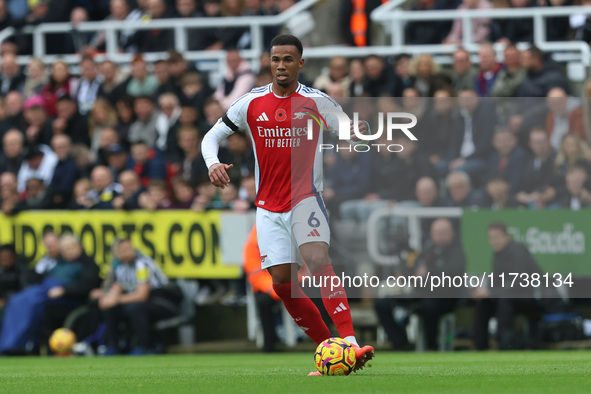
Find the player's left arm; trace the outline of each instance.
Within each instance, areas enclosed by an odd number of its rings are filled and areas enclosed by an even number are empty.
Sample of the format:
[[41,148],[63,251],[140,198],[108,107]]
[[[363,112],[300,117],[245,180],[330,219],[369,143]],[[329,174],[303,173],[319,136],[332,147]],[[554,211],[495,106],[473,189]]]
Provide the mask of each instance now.
[[[337,110],[347,117],[350,127],[349,142],[358,142],[361,140],[355,132],[355,125],[356,127],[359,134],[365,135],[369,134],[370,130],[368,122],[364,120],[359,120],[356,125],[352,119],[346,114],[338,103],[331,98],[322,97],[317,105],[322,113],[322,109]],[[339,118],[333,114],[328,114],[325,118],[329,132],[339,135]]]

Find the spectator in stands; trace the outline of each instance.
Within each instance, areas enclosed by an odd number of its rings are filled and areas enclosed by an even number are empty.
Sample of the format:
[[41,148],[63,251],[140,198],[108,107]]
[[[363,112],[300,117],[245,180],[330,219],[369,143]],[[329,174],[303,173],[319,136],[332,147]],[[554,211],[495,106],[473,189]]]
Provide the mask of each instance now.
[[[197,5],[197,0],[176,0],[176,12],[178,17],[183,18],[194,18],[203,16],[201,12],[199,12]],[[199,37],[206,31],[202,29],[187,29],[187,49],[190,51],[196,51],[204,48],[199,48],[200,41]]]
[[[74,7],[74,0],[68,0],[55,1],[45,0],[32,0],[28,2],[29,6],[30,12],[25,19],[25,23],[31,25],[36,25],[44,23],[61,22],[68,22],[70,18],[70,12]],[[63,53],[63,50],[66,43],[66,35],[61,34],[59,35],[55,34],[46,37],[46,52],[49,54],[54,54]]]
[[126,93],[130,96],[134,97],[145,96],[152,96],[157,90],[159,85],[156,77],[148,72],[147,64],[142,55],[138,53],[134,57],[131,63],[131,78],[127,84]]
[[53,178],[55,169],[58,162],[58,157],[48,146],[44,145],[34,146],[28,148],[24,156],[24,159],[17,176],[19,194],[26,190],[26,182],[32,178],[42,179],[46,187],[49,186]]
[[77,99],[80,115],[86,115],[91,110],[97,97],[100,86],[102,82],[102,78],[98,72],[97,66],[93,59],[85,56],[80,62],[81,78],[80,77],[77,93]]
[[2,55],[0,67],[0,96],[4,97],[9,91],[18,91],[22,93],[23,91],[26,76],[21,71],[15,55],[8,53],[3,55]]
[[[490,18],[476,18],[472,20],[472,39],[471,43],[481,43],[485,42],[489,39],[490,29]],[[461,44],[463,40],[463,28],[461,19],[456,19],[453,23],[450,33],[443,41],[444,44]],[[461,5],[457,9],[458,11],[476,9],[481,10],[492,9],[493,5],[487,0],[463,0]]]
[[488,97],[493,86],[498,76],[502,69],[502,65],[496,62],[496,54],[492,45],[488,44],[484,44],[480,46],[478,53],[479,57],[479,64],[480,68],[475,81],[475,90],[480,97]]
[[53,208],[53,205],[51,201],[51,196],[47,193],[47,188],[44,184],[42,179],[34,178],[35,177],[27,179],[24,196],[20,201],[12,212],[14,214],[22,211],[31,210],[47,210]]
[[233,178],[236,186],[240,186],[240,179],[245,176],[254,172],[255,163],[254,154],[249,142],[248,136],[243,133],[235,133],[228,137],[226,147],[232,159],[228,163],[233,164],[233,168],[228,171],[228,173],[231,179]]
[[[105,60],[99,64],[99,69],[102,80],[97,93],[97,98],[105,98],[113,107],[118,99],[122,97],[125,93],[130,79],[126,79],[115,63],[109,60]],[[118,2],[123,0],[114,0]]]
[[2,139],[3,150],[0,153],[0,174],[6,172],[10,172],[16,175],[19,171],[24,158],[23,147],[24,149],[24,136],[18,129],[11,129],[5,133]]
[[349,97],[361,97],[366,93],[365,88],[365,81],[366,77],[365,73],[364,64],[361,60],[357,59],[353,59],[350,63],[349,68],[349,74],[351,78],[351,81],[349,89]]
[[26,285],[28,281],[27,269],[25,265],[20,261],[13,244],[5,244],[0,246],[0,327],[2,327],[2,323],[4,310],[10,298],[15,294],[22,290]]
[[4,135],[5,132],[12,128],[22,130],[26,129],[23,111],[23,95],[16,91],[12,91],[5,96],[4,101],[5,106],[6,118],[0,122],[0,135]]
[[52,139],[51,146],[58,159],[57,164],[55,168],[53,177],[49,186],[49,190],[52,206],[59,208],[65,208],[72,196],[72,192],[75,182],[80,176],[79,170],[70,155],[71,149],[71,139],[65,135],[55,135]]
[[128,147],[125,143],[127,141],[122,141],[117,132],[114,128],[104,128],[101,132],[98,151],[94,160],[94,165],[102,165],[108,162],[109,150],[108,148],[113,145],[117,144],[121,145],[121,149],[128,153]]
[[[105,98],[99,97],[95,102],[92,110],[89,115],[88,124],[89,136],[91,140],[89,145],[93,153],[98,153],[100,148],[106,146],[106,145],[101,144],[105,130],[111,130],[118,125],[117,113],[111,105]],[[112,140],[108,142],[114,143]]]
[[[498,23],[498,29],[501,37],[496,41],[499,43],[505,44],[514,43],[525,42],[529,43],[533,42],[533,19],[530,17],[526,17],[522,18],[515,18],[503,20],[504,21]],[[509,0],[509,5],[513,8],[517,8],[536,7],[538,3],[534,0]]]
[[[163,52],[174,47],[174,30],[170,29],[155,29],[151,30],[140,30],[135,33],[134,40],[136,44],[138,52],[142,53],[151,52]],[[147,0],[147,18],[154,21],[174,17],[174,12],[172,8],[168,6],[165,0]]]
[[48,115],[52,117],[56,116],[57,112],[56,105],[59,98],[65,95],[75,97],[77,92],[78,82],[76,78],[70,76],[68,65],[64,61],[58,60],[53,63],[48,84],[43,87],[41,91],[41,96],[45,103],[44,108]]
[[493,102],[496,104],[498,115],[502,123],[511,113],[513,109],[514,101],[506,99],[509,97],[515,97],[519,86],[525,76],[525,70],[521,64],[521,54],[515,45],[511,44],[504,48],[504,66],[497,75],[493,85],[489,91],[489,96],[496,98]]
[[562,73],[557,69],[557,65],[550,60],[545,62],[544,55],[538,48],[533,46],[522,52],[521,59],[523,67],[526,71],[526,75],[517,90],[517,97],[545,97],[552,88],[557,87],[561,87],[565,92],[569,93],[568,82]]
[[402,83],[403,89],[414,86],[415,77],[411,73],[411,59],[410,55],[406,54],[402,54],[395,57],[394,66],[395,74],[401,79]]
[[[201,123],[205,122],[204,126],[199,129],[205,132],[211,128],[219,118],[223,116],[225,112],[221,104],[214,99],[208,99],[205,103],[203,113],[205,119],[201,119]],[[183,124],[186,124],[190,122],[180,122]]]
[[564,136],[568,133],[573,133],[584,140],[585,136],[583,121],[583,112],[578,100],[568,97],[563,88],[555,87],[548,91],[546,103],[548,108],[548,112],[546,116],[546,129],[550,137],[550,143],[555,149],[558,148]]
[[554,167],[555,182],[559,183],[563,181],[567,171],[570,168],[578,165],[586,168],[590,174],[591,166],[591,150],[588,145],[575,134],[568,134],[563,137],[559,150],[558,149]]
[[82,178],[75,182],[73,192],[73,196],[72,200],[68,204],[68,209],[73,210],[77,210],[88,209],[94,204],[88,197],[89,192],[93,189],[90,180],[87,178]]
[[454,122],[454,116],[458,116],[454,108],[456,99],[451,96],[451,89],[437,89],[433,95],[432,106],[425,114],[419,123],[417,129],[413,129],[413,133],[419,139],[419,152],[427,157],[432,164],[437,166],[440,161],[445,159],[447,153],[445,147],[447,146]]
[[[446,201],[441,198],[439,188],[436,180],[429,176],[423,177],[418,180],[415,187],[415,199],[418,203],[420,207],[424,207],[428,208],[435,207],[446,207]],[[420,220],[422,237],[421,240],[421,245],[426,245],[426,243],[429,239],[430,230],[434,219],[430,218],[424,218]]]
[[190,184],[190,183],[182,179],[177,177],[172,180],[173,209],[190,209],[196,197],[194,188]]
[[133,347],[129,355],[144,355],[149,353],[150,345],[150,328],[153,323],[159,320],[175,316],[178,312],[178,305],[181,298],[178,294],[167,289],[169,281],[154,260],[140,253],[133,245],[129,239],[118,240],[114,248],[115,252],[115,258],[112,265],[111,272],[114,282],[106,293],[99,298],[99,307],[104,311],[107,323],[107,340],[108,346],[107,355],[113,355],[121,352],[119,345],[122,335],[120,324],[126,324],[131,332]]
[[[570,16],[570,23],[571,27],[575,30],[574,40],[578,40],[583,41],[587,43],[591,43],[591,15],[587,14],[576,14]],[[582,0],[581,2],[583,6],[591,6],[591,0]]]
[[122,188],[120,184],[116,183],[110,170],[104,166],[96,166],[91,173],[91,178],[92,188],[87,195],[89,206],[86,208],[99,209],[112,209],[111,201],[117,196],[121,194]]
[[452,82],[450,78],[440,73],[440,68],[433,58],[430,54],[421,54],[412,59],[411,66],[411,73],[415,78],[413,87],[419,92],[422,97],[432,97],[435,90],[451,85]]
[[78,111],[78,107],[75,100],[69,96],[63,96],[58,99],[56,107],[57,111],[57,116],[52,122],[52,126],[53,134],[64,134],[70,137],[73,143],[79,143],[90,146],[89,127],[88,117],[82,114]]
[[[110,7],[109,5],[110,14],[104,21],[119,21],[132,22],[139,21],[142,17],[144,13],[139,8],[131,9],[128,0],[110,0]],[[134,39],[135,30],[116,30],[118,48],[123,52],[133,52],[137,49],[134,44]],[[91,45],[92,48],[99,50],[105,50],[106,34],[104,31],[99,31],[95,37]]]
[[330,59],[328,69],[328,74],[323,73],[316,78],[312,87],[326,92],[330,84],[334,82],[341,84],[342,88],[345,92],[349,91],[351,81],[351,77],[348,75],[349,69],[348,63],[346,58],[341,56],[336,56]]
[[390,96],[399,97],[402,95],[402,83],[394,73],[391,67],[387,67],[383,59],[376,55],[369,55],[364,60],[365,77],[363,91],[370,97]]
[[181,107],[178,98],[172,93],[166,93],[158,97],[160,113],[156,121],[156,125],[158,136],[155,145],[163,154],[168,161],[174,162],[178,160],[180,154],[177,140],[177,135],[180,124],[179,120],[181,113]]
[[166,93],[171,93],[178,97],[182,96],[181,95],[181,91],[178,86],[174,84],[170,75],[168,61],[160,59],[156,61],[153,65],[154,75],[158,81],[159,85],[154,94],[154,97],[159,97]]
[[229,108],[230,104],[253,88],[255,83],[255,78],[248,61],[242,58],[237,50],[228,50],[226,57],[226,72],[223,80],[218,87],[213,96],[216,100],[220,102],[225,109]]
[[519,185],[516,196],[517,201],[528,206],[531,209],[541,209],[545,207],[547,203],[555,197],[555,190],[550,186],[556,158],[556,153],[550,144],[548,136],[545,129],[539,127],[531,130],[529,137],[529,147],[532,153],[528,159],[524,167],[522,181]]
[[109,168],[113,174],[115,178],[119,178],[120,174],[129,168],[131,168],[131,160],[128,151],[119,143],[115,142],[110,144],[105,147],[106,161]]
[[168,196],[168,193],[165,182],[162,180],[153,180],[148,187],[146,192],[141,193],[138,199],[138,203],[141,209],[150,210],[172,209],[172,202]]
[[18,203],[20,199],[19,194],[17,190],[17,180],[16,175],[10,172],[5,172],[0,174],[0,206],[1,210],[4,215],[11,215]]
[[493,107],[484,100],[479,99],[475,91],[471,90],[460,91],[458,96],[459,114],[453,126],[448,144],[447,160],[443,160],[438,163],[438,169],[443,176],[449,171],[463,171],[469,174],[473,180],[477,180],[479,176],[483,174],[486,168],[486,162],[492,150],[492,139],[496,122],[496,115]]
[[[10,11],[8,10],[7,9],[7,5],[5,0],[0,0],[0,31],[6,29],[4,28],[11,27],[13,24],[13,19]],[[27,5],[25,5],[26,9]]]
[[455,92],[468,89],[473,89],[475,81],[479,72],[472,66],[469,52],[463,48],[458,48],[453,54],[453,62],[451,76],[453,85],[452,86]]
[[351,145],[346,141],[339,141],[336,157],[335,170],[330,172],[329,176],[326,180],[330,186],[326,187],[323,192],[323,197],[327,207],[332,217],[338,218],[340,216],[339,211],[340,206],[344,201],[361,199],[370,192],[371,155],[357,153],[351,149]]
[[43,99],[39,96],[32,96],[23,103],[23,115],[25,123],[25,145],[49,144],[53,133],[52,128],[52,122],[48,117],[44,105]]
[[45,248],[46,252],[39,261],[35,264],[34,271],[40,280],[44,276],[56,266],[60,257],[60,239],[54,232],[50,230],[43,233],[42,242]]
[[136,116],[134,112],[134,100],[128,96],[124,96],[116,101],[115,108],[117,113],[118,119],[118,123],[116,127],[117,132],[123,142],[128,140],[129,132],[131,126],[136,120]]
[[186,72],[181,79],[181,92],[180,96],[184,104],[193,106],[197,111],[202,112],[206,101],[209,94],[205,87],[205,85],[201,74],[194,72]]
[[142,184],[145,188],[154,180],[166,180],[167,171],[165,163],[161,155],[158,150],[151,148],[144,142],[140,141],[131,145],[131,160],[129,166],[140,178]]
[[78,29],[79,24],[89,21],[89,15],[87,9],[81,6],[77,6],[71,10],[69,21],[71,22],[72,28],[70,35],[65,37],[65,49],[61,52],[68,53],[76,53],[81,54],[84,52],[88,52],[92,51],[89,45],[93,40],[95,33],[93,32],[83,32]]
[[[194,187],[198,186],[200,183],[209,181],[208,170],[201,153],[200,144],[201,140],[198,131],[195,127],[182,125],[179,130],[178,135],[178,143],[183,153],[183,160],[179,165],[180,167],[179,174],[181,178],[189,182]],[[223,155],[228,160],[230,159],[228,151],[224,148],[220,148],[220,155]]]
[[489,177],[495,175],[501,175],[509,182],[510,190],[514,193],[519,187],[523,180],[523,171],[526,164],[527,157],[526,153],[521,147],[517,145],[517,138],[512,132],[506,129],[499,129],[494,134],[492,142],[494,150],[489,160],[488,167],[488,173]]
[[[384,328],[389,339],[395,350],[408,350],[410,346],[406,334],[406,328],[394,320],[393,313],[394,308],[401,305],[407,305],[422,318],[424,323],[424,336],[427,350],[438,350],[437,337],[440,317],[454,310],[457,302],[457,298],[462,297],[462,289],[450,286],[434,292],[423,291],[415,288],[411,299],[393,298],[376,299],[374,305],[380,323]],[[451,222],[447,219],[436,219],[430,227],[430,241],[427,247],[419,256],[413,266],[411,275],[424,277],[428,274],[433,275],[456,275],[460,276],[464,274],[466,261],[464,253],[455,233]]]
[[575,166],[568,169],[566,173],[566,177],[565,188],[558,197],[558,205],[562,208],[570,209],[576,211],[585,208],[591,207],[591,189],[588,184],[588,173],[585,166]]
[[[452,27],[452,21],[446,20],[439,21],[413,21],[406,24],[405,35],[406,43],[411,45],[430,44],[439,44],[446,38]],[[456,8],[461,1],[457,0],[438,0],[434,1],[430,0],[418,0],[412,8],[412,10],[451,10]]]
[[502,210],[508,208],[515,208],[519,207],[519,204],[511,190],[509,182],[501,175],[492,175],[488,180],[485,186],[485,191],[481,205],[484,208],[495,210]]
[[25,99],[37,94],[40,94],[42,89],[48,82],[48,78],[46,74],[46,69],[45,65],[41,60],[37,58],[32,58],[27,67],[26,80],[25,78],[23,89],[23,96]]
[[157,124],[157,120],[160,112],[156,110],[153,102],[149,96],[137,96],[134,101],[134,110],[137,120],[130,126],[129,130],[128,139],[130,143],[134,143],[142,141],[146,143],[150,147],[154,147],[158,137]]
[[[504,350],[515,349],[516,337],[514,330],[514,318],[519,313],[524,313],[530,316],[539,313],[539,308],[534,298],[534,290],[533,286],[501,288],[497,287],[489,289],[485,287],[476,288],[471,291],[471,296],[476,302],[476,308],[474,320],[474,342],[477,350],[486,350],[489,345],[489,318],[495,316],[497,319],[497,326],[499,349]],[[525,245],[512,239],[507,230],[507,226],[501,222],[493,222],[488,227],[487,231],[489,243],[494,252],[491,267],[492,274],[497,277],[501,274],[517,273],[530,275],[543,273]],[[534,330],[532,330],[531,338],[535,337]]]
[[[99,282],[99,269],[93,260],[85,255],[79,240],[72,235],[63,235],[60,240],[60,257],[54,267],[47,271],[41,284],[29,287],[13,296],[7,305],[2,329],[0,333],[0,352],[7,355],[22,354],[26,352],[25,347],[29,341],[38,346],[37,330],[43,318],[47,319],[48,307],[53,306],[52,315],[70,311],[87,300],[90,290],[98,286]],[[58,327],[64,322],[62,317]]]
[[449,174],[446,179],[446,185],[449,197],[447,205],[451,207],[459,207],[466,208],[477,207],[481,205],[482,197],[478,191],[472,188],[470,178],[467,173],[459,171],[454,171]]
[[141,183],[138,175],[133,170],[127,170],[120,173],[118,180],[122,187],[122,193],[111,201],[114,209],[123,210],[132,210],[139,209],[139,197],[145,190]]

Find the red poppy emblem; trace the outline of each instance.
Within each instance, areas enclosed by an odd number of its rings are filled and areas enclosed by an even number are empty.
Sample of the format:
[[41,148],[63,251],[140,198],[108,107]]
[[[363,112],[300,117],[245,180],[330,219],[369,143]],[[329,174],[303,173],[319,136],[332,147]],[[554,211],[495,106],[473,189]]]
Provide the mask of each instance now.
[[276,121],[281,122],[287,119],[287,114],[285,109],[279,108],[281,109],[277,109],[275,116]]

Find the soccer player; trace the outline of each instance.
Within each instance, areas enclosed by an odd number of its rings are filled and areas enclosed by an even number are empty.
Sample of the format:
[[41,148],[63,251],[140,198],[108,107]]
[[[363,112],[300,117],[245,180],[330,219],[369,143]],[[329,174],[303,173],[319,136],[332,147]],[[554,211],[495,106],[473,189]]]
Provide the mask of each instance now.
[[[322,197],[322,158],[319,149],[322,139],[322,132],[314,132],[312,140],[307,138],[306,121],[301,115],[305,111],[319,112],[319,107],[342,110],[338,104],[318,90],[307,87],[298,82],[298,75],[304,64],[302,43],[293,35],[279,35],[272,40],[270,54],[273,83],[254,89],[234,102],[225,114],[203,138],[202,152],[208,168],[211,182],[222,189],[231,185],[227,172],[233,165],[218,162],[217,153],[221,142],[234,132],[248,130],[253,143],[256,160],[255,172],[257,188],[256,207],[256,223],[262,265],[272,276],[274,290],[281,298],[286,308],[296,323],[318,344],[332,336],[316,306],[304,293],[297,281],[297,269],[303,258],[318,283],[328,284],[335,274],[329,260],[329,243],[330,237],[328,217]],[[346,294],[342,286],[336,287],[323,286],[320,291],[323,302],[340,335],[354,346],[357,360],[354,370],[360,369],[375,355],[372,346],[360,347],[356,340]],[[338,130],[338,123],[333,120],[328,126],[331,131]],[[310,375],[320,374],[313,371]]]

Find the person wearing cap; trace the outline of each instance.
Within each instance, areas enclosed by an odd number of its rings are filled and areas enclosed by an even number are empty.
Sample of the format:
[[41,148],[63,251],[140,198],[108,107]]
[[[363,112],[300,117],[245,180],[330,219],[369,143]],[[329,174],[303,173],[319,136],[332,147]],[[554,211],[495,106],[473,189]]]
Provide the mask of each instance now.
[[17,185],[19,194],[26,191],[26,185],[28,180],[32,178],[42,179],[45,186],[49,186],[53,178],[55,169],[58,162],[58,157],[48,146],[43,145],[27,147],[23,162],[17,176]]
[[128,152],[120,143],[110,144],[110,145],[106,147],[107,163],[111,171],[117,179],[121,173],[131,166],[131,161]]
[[30,145],[49,144],[53,133],[51,122],[48,120],[48,116],[46,112],[46,106],[44,101],[40,95],[34,95],[26,100],[23,105],[23,114],[25,122],[25,135],[26,145]]

